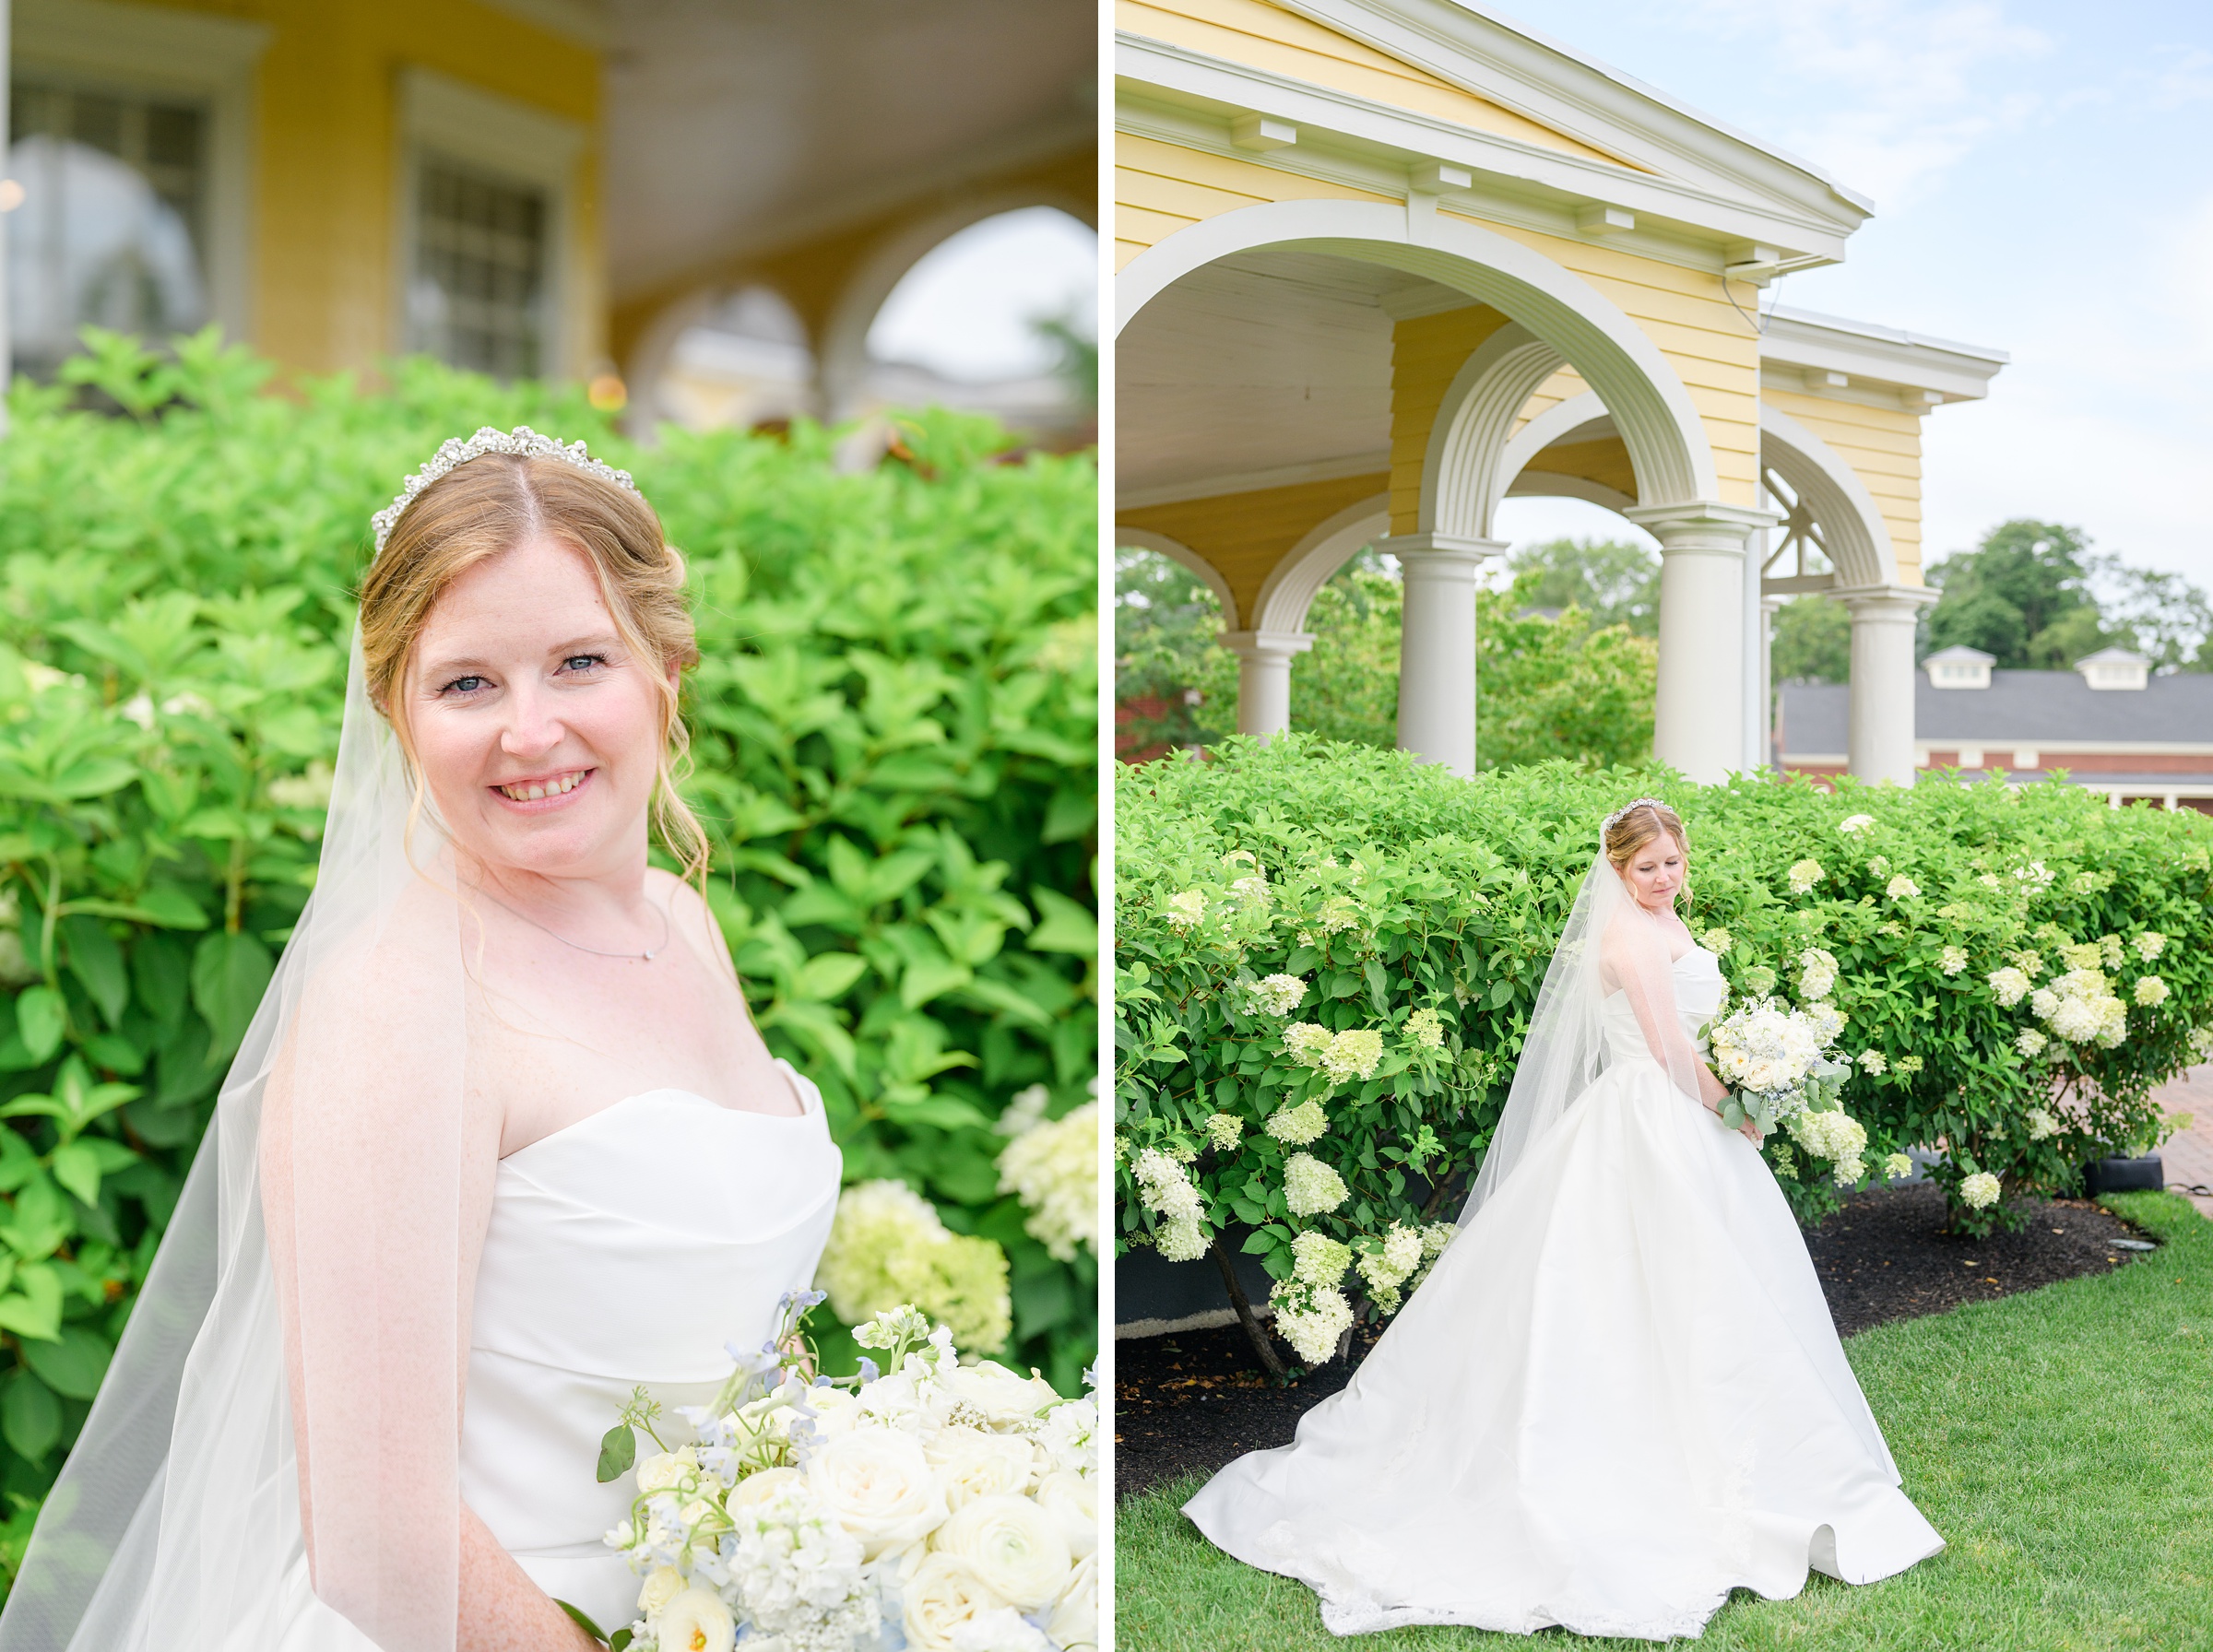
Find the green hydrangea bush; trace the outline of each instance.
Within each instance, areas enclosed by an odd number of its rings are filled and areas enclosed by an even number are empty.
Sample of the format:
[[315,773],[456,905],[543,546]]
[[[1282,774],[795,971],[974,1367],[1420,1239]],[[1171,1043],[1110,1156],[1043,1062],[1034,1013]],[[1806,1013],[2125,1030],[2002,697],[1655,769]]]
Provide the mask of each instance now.
[[12,1560],[97,1387],[213,1106],[214,1091],[312,885],[337,731],[353,585],[369,555],[369,518],[444,437],[489,423],[579,436],[636,476],[687,558],[704,662],[691,678],[692,798],[715,844],[711,893],[768,1043],[820,1081],[850,1184],[899,1186],[905,1203],[872,1196],[912,1245],[899,1278],[866,1256],[882,1220],[845,1235],[837,1306],[849,1324],[905,1299],[969,1327],[964,1339],[1074,1389],[1095,1348],[1095,1161],[1062,1139],[1095,1137],[1095,467],[1088,456],[995,461],[1005,437],[977,421],[929,415],[905,432],[910,461],[840,475],[826,433],[680,435],[647,451],[622,441],[574,390],[491,382],[409,360],[374,395],[341,377],[267,394],[268,365],[207,334],[160,360],[110,335],[74,368],[122,417],[71,410],[72,390],[17,384],[0,452],[0,1564]]
[[1387,1315],[1431,1261],[1497,1116],[1542,978],[1607,813],[1636,795],[1664,796],[1691,833],[1688,925],[1722,959],[1734,1006],[1762,997],[1841,1015],[1836,1050],[1852,1063],[1834,1101],[1769,1137],[1764,1153],[1803,1220],[1835,1208],[1838,1184],[1903,1173],[1906,1148],[1932,1147],[1956,1229],[1981,1233],[2017,1220],[2012,1194],[2071,1189],[2088,1159],[2149,1149],[2164,1128],[2152,1090],[2213,1049],[2213,820],[2109,806],[2058,781],[2019,789],[1930,778],[1910,789],[1752,778],[1700,788],[1656,769],[1589,771],[1560,761],[1460,778],[1394,753],[1291,736],[1224,743],[1203,762],[1166,761],[1120,771],[1118,785],[1116,1161],[1121,1245],[1151,1245],[1171,1261],[1208,1257],[1236,1230],[1273,1278],[1277,1326],[1305,1359],[1322,1358],[1364,1306]]

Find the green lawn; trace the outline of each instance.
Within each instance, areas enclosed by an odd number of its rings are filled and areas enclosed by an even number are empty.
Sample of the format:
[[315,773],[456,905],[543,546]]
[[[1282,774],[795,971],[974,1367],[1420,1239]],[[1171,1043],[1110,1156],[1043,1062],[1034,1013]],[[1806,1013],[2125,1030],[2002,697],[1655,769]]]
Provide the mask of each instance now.
[[[2160,1250],[2114,1272],[1870,1330],[1845,1346],[1904,1475],[1904,1488],[1948,1541],[1947,1551],[1899,1576],[1857,1589],[1815,1575],[1796,1600],[1767,1602],[1743,1590],[1710,1622],[1700,1646],[1720,1648],[1810,1647],[1904,1652],[2213,1648],[2213,1225],[2178,1197],[2151,1194],[2112,1197],[2109,1207],[2166,1242]],[[1281,1652],[1343,1646],[1322,1628],[1314,1598],[1303,1586],[1242,1566],[1210,1547],[1177,1512],[1196,1479],[1125,1502],[1117,1515],[1117,1646],[1123,1652]],[[1360,1651],[1524,1646],[1526,1639],[1463,1629],[1423,1628],[1360,1638]]]

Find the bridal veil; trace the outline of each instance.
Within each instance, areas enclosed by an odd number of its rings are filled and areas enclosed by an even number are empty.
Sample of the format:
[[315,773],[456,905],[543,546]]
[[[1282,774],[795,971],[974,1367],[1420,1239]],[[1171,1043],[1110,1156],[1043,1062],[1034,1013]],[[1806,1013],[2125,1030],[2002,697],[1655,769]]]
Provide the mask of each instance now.
[[457,1603],[459,1393],[469,1301],[460,1272],[479,1237],[462,1232],[469,1097],[462,918],[445,842],[417,796],[392,729],[368,701],[359,637],[351,652],[341,738],[317,881],[220,1090],[217,1109],[103,1385],[44,1508],[0,1624],[0,1652],[247,1652],[276,1645],[283,1579],[308,1549],[315,1594],[386,1652],[453,1652]]

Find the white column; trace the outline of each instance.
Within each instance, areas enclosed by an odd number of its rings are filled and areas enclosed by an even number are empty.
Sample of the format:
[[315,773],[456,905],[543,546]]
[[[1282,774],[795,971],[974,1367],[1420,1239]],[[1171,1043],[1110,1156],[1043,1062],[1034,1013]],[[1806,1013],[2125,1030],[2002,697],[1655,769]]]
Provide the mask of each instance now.
[[1774,623],[1781,605],[1781,597],[1762,597],[1759,606],[1759,714],[1762,765],[1780,767],[1780,756],[1775,727],[1775,691],[1772,650]]
[[1660,539],[1663,553],[1654,755],[1698,784],[1713,784],[1745,766],[1746,627],[1745,588],[1747,538],[1754,529],[1775,524],[1773,513],[1703,501],[1633,508],[1623,513]]
[[1915,715],[1916,678],[1913,650],[1918,609],[1935,601],[1939,593],[1927,587],[1892,585],[1835,589],[1831,594],[1848,608],[1851,622],[1848,754],[1849,772],[1862,780],[1911,785],[1916,780]]
[[1266,737],[1288,728],[1289,675],[1294,656],[1311,648],[1316,638],[1310,633],[1256,631],[1222,631],[1217,640],[1240,660],[1237,733]]
[[1374,548],[1401,560],[1403,584],[1397,744],[1426,761],[1439,762],[1463,775],[1473,773],[1476,751],[1475,584],[1481,562],[1506,550],[1504,541],[1434,532],[1380,538]]
[[1745,573],[1741,579],[1744,621],[1743,767],[1748,771],[1765,767],[1770,760],[1765,713],[1769,701],[1767,670],[1767,636],[1760,580],[1769,552],[1769,533],[1765,528],[1756,529],[1747,543]]

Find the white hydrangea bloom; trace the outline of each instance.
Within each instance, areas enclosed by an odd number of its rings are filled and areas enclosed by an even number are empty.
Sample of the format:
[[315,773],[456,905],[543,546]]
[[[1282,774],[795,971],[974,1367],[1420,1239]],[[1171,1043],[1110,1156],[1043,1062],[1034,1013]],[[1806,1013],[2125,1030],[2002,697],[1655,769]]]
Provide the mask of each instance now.
[[1317,1066],[1320,1056],[1329,1046],[1331,1036],[1328,1030],[1311,1022],[1295,1022],[1286,1026],[1283,1032],[1283,1044],[1286,1053],[1303,1065]]
[[2056,876],[2041,861],[2032,861],[2026,866],[2015,870],[2014,877],[2031,894],[2038,894],[2049,890]]
[[1386,1313],[1395,1312],[1402,1302],[1402,1287],[1425,1260],[1424,1233],[1394,1221],[1383,1236],[1381,1248],[1359,1253],[1356,1265],[1371,1299]]
[[2032,982],[2046,971],[2045,960],[2040,952],[2031,948],[2006,953],[2008,960],[2023,973]]
[[1231,893],[1240,903],[1265,911],[1272,905],[1272,897],[1264,874],[1257,872],[1232,881]]
[[1807,858],[1793,863],[1788,869],[1788,880],[1793,894],[1805,894],[1825,877],[1824,870],[1817,861]]
[[1277,1017],[1287,1016],[1299,1007],[1308,992],[1306,983],[1300,978],[1279,973],[1269,975],[1249,987],[1248,1001],[1251,1011]]
[[1834,988],[1838,974],[1838,962],[1832,954],[1822,949],[1814,948],[1805,950],[1801,958],[1800,996],[1807,1000],[1819,1000],[1827,998]]
[[1292,1215],[1303,1217],[1323,1214],[1337,1209],[1349,1197],[1349,1190],[1335,1169],[1304,1152],[1292,1154],[1285,1163],[1284,1175],[1287,1208]]
[[[1790,1134],[1801,1148],[1814,1157],[1838,1162],[1858,1159],[1868,1142],[1865,1127],[1838,1108],[1823,1111],[1803,1109],[1784,1121]],[[1856,1168],[1852,1179],[1858,1179]]]
[[1769,1151],[1775,1174],[1779,1176],[1795,1176],[1795,1158],[1790,1147],[1784,1143],[1776,1141],[1769,1144]]
[[1832,1005],[1823,1000],[1805,1006],[1801,1012],[1821,1047],[1826,1048],[1834,1043],[1847,1022],[1848,1018]]
[[2139,978],[2135,985],[2133,995],[2136,1005],[2147,1007],[2156,1007],[2163,1003],[2170,995],[2170,989],[2161,977],[2154,974],[2148,974]]
[[1917,1055],[1907,1055],[1897,1057],[1893,1065],[1895,1070],[1900,1073],[1910,1074],[1921,1072],[1924,1066],[1924,1058]]
[[1340,1084],[1355,1078],[1365,1080],[1371,1077],[1384,1052],[1381,1033],[1374,1029],[1350,1029],[1335,1034],[1326,1051],[1320,1053],[1318,1063],[1323,1072]]
[[1182,1166],[1160,1150],[1149,1148],[1141,1152],[1130,1167],[1143,1206],[1163,1219],[1155,1233],[1155,1245],[1164,1260],[1192,1261],[1206,1254],[1209,1240],[1204,1227],[1204,1207],[1200,1193]]
[[2018,968],[2007,966],[1991,973],[1986,979],[2001,1007],[2010,1008],[2016,1005],[2030,992],[2030,979]]
[[2029,1109],[2025,1116],[2029,1137],[2031,1141],[2045,1139],[2057,1133],[2059,1127],[2052,1113],[2041,1107]]
[[[745,1644],[769,1652],[806,1652],[853,1646],[875,1635],[882,1624],[882,1606],[875,1583],[863,1565],[863,1542],[844,1528],[804,1481],[781,1484],[765,1497],[730,1508],[735,1547],[728,1561],[729,1589],[737,1596],[749,1627]],[[699,1642],[683,1643],[663,1634],[662,1647]]]
[[1318,1231],[1308,1230],[1295,1234],[1292,1245],[1295,1265],[1295,1278],[1301,1283],[1314,1287],[1333,1287],[1339,1284],[1355,1258],[1350,1246]]
[[1359,908],[1350,897],[1341,895],[1329,898],[1323,903],[1317,915],[1317,926],[1324,933],[1336,933],[1357,926],[1360,919]]
[[2126,1006],[2111,991],[2106,976],[2097,968],[2076,968],[2054,979],[2053,985],[2031,996],[2031,1007],[2055,1037],[2073,1044],[2094,1043],[2108,1048],[2117,1046],[2126,1033]]
[[1850,1156],[1836,1161],[1832,1168],[1832,1181],[1838,1187],[1855,1186],[1864,1174],[1864,1161],[1856,1156]]
[[1884,1164],[1884,1172],[1887,1177],[1893,1179],[1908,1177],[1913,1174],[1914,1162],[1907,1153],[1894,1152],[1887,1156]]
[[1966,969],[1969,962],[1969,956],[1965,949],[1955,946],[1947,946],[1940,950],[1939,966],[1942,974],[1947,976],[1957,976]]
[[1205,895],[1196,890],[1189,890],[1168,897],[1166,903],[1166,921],[1179,931],[1189,931],[1202,920],[1206,906]]
[[1964,1178],[1960,1185],[1961,1198],[1970,1209],[1981,1210],[1995,1202],[2000,1195],[2000,1186],[1997,1176],[1986,1172],[1978,1172]]
[[2023,1030],[2014,1042],[2014,1046],[2018,1054],[2025,1057],[2034,1057],[2045,1049],[2049,1041],[2044,1033],[2033,1028]]
[[1734,938],[1726,928],[1713,927],[1698,937],[1698,945],[1708,951],[1720,955],[1726,955],[1734,949]]
[[2125,954],[2123,941],[2117,934],[2108,934],[2099,938],[2098,943],[2103,965],[2108,971],[2118,971],[2124,966]]
[[1331,1360],[1343,1333],[1355,1322],[1351,1306],[1341,1292],[1333,1288],[1313,1289],[1287,1280],[1278,1280],[1271,1295],[1276,1330],[1309,1366]]
[[1909,877],[1902,873],[1891,878],[1886,889],[1887,897],[1893,901],[1919,897],[1922,892],[1920,887]]
[[1878,1076],[1888,1071],[1888,1061],[1880,1051],[1870,1049],[1862,1052],[1858,1058],[1859,1065],[1871,1076]]
[[1242,1121],[1234,1115],[1216,1112],[1207,1119],[1205,1126],[1210,1140],[1218,1150],[1225,1152],[1234,1150],[1241,1140],[1243,1130]]
[[1270,1116],[1264,1126],[1267,1134],[1275,1139],[1293,1146],[1304,1146],[1320,1138],[1328,1128],[1327,1114],[1319,1103],[1309,1100],[1294,1108],[1280,1110]]
[[1869,859],[1866,864],[1867,869],[1871,875],[1879,878],[1888,878],[1891,872],[1891,864],[1886,856],[1877,856]]
[[2147,931],[2136,937],[2132,943],[2139,957],[2145,962],[2154,962],[2162,954],[2168,940],[2163,934],[2154,931]]
[[2190,1034],[2189,1046],[2195,1059],[2201,1061],[2213,1059],[2213,1026],[2195,1028]]
[[1423,1259],[1429,1262],[1440,1256],[1456,1235],[1458,1229],[1456,1223],[1438,1221],[1427,1224],[1421,1231]]
[[1862,813],[1850,816],[1840,823],[1837,830],[1841,833],[1849,835],[1862,832],[1875,823],[1874,819],[1871,815]]
[[1402,1030],[1421,1047],[1434,1049],[1441,1046],[1444,1036],[1443,1027],[1438,1012],[1434,1009],[1426,1008],[1415,1010],[1408,1016]]
[[1099,1107],[1094,1101],[1076,1107],[1058,1121],[1039,1125],[1011,1141],[999,1156],[1000,1191],[1015,1193],[1027,1212],[1024,1228],[1059,1260],[1072,1261],[1079,1246],[1097,1251]]
[[[2076,972],[2099,970],[2106,962],[2101,944],[2094,941],[2078,944],[2062,944],[2058,950],[2067,970]],[[2118,967],[2117,963],[2108,967]]]

